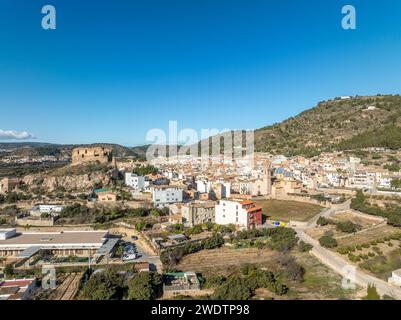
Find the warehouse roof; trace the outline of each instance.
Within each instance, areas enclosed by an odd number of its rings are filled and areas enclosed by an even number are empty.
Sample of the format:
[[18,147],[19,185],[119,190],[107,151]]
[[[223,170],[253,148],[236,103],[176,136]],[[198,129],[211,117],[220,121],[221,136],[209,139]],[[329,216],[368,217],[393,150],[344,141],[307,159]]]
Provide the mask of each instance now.
[[26,233],[21,233],[17,234],[13,237],[5,240],[0,240],[0,247],[26,247],[24,246],[32,247],[37,246],[41,247],[61,245],[101,245],[108,233],[107,231],[66,231],[62,232],[48,232]]

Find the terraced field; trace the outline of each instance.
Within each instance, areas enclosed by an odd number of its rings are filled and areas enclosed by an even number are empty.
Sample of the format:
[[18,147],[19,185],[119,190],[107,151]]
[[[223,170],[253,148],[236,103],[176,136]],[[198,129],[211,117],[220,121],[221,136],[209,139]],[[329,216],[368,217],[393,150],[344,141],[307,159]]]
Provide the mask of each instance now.
[[201,272],[201,273],[213,270],[214,272],[219,271],[226,272],[230,271],[230,267],[237,267],[246,263],[261,264],[266,264],[271,262],[277,254],[277,253],[267,249],[248,248],[244,249],[235,249],[223,247],[218,249],[209,250],[205,250],[189,255],[185,256],[177,267],[178,268],[184,271],[190,271]]

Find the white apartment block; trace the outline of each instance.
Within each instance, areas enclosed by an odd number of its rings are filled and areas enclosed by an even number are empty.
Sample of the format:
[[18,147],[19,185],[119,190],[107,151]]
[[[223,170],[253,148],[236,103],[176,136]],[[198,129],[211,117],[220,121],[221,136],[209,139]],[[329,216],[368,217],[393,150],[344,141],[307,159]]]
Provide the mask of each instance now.
[[260,225],[262,222],[262,210],[260,207],[256,206],[254,202],[249,200],[220,200],[215,207],[215,220],[216,224],[227,225],[231,224],[235,225],[240,228],[248,228],[253,225]]
[[375,187],[376,181],[376,175],[374,172],[360,171],[356,171],[355,173],[351,175],[350,180],[349,178],[350,187],[359,188],[371,188]]
[[145,177],[136,175],[137,174],[131,173],[125,173],[125,184],[130,187],[135,191],[140,191],[144,189],[145,187]]
[[198,180],[196,182],[197,191],[201,193],[209,193],[211,191],[212,187],[212,186],[211,182],[208,181]]
[[163,207],[168,206],[168,205],[173,203],[182,202],[183,198],[183,192],[182,188],[175,186],[153,186],[152,189],[152,198],[153,204],[157,207]]

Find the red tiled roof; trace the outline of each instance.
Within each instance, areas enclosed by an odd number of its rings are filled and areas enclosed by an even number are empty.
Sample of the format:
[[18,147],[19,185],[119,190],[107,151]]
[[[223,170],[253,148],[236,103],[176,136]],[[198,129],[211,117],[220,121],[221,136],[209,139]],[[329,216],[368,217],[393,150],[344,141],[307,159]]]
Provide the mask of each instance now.
[[31,279],[25,279],[23,280],[7,280],[1,283],[0,282],[0,287],[13,287],[17,286],[22,287],[28,286],[35,280]]

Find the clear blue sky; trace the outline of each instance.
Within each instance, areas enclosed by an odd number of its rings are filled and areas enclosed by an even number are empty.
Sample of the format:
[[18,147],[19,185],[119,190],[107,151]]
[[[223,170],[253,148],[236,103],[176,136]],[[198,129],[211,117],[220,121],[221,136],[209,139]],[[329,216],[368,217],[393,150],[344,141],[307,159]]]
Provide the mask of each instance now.
[[[0,0],[0,130],[32,133],[38,141],[61,143],[113,142],[131,146],[144,143],[147,130],[154,128],[167,128],[169,120],[177,120],[179,128],[251,129],[274,123],[296,114],[322,100],[342,95],[389,93],[401,93],[401,0],[353,0],[349,1],[327,0],[260,0],[110,0],[106,1],[72,0]],[[46,4],[54,4],[57,11],[57,30],[47,32],[41,28],[41,7]],[[346,31],[341,28],[341,7],[346,4],[353,4],[357,11],[357,31]]]

